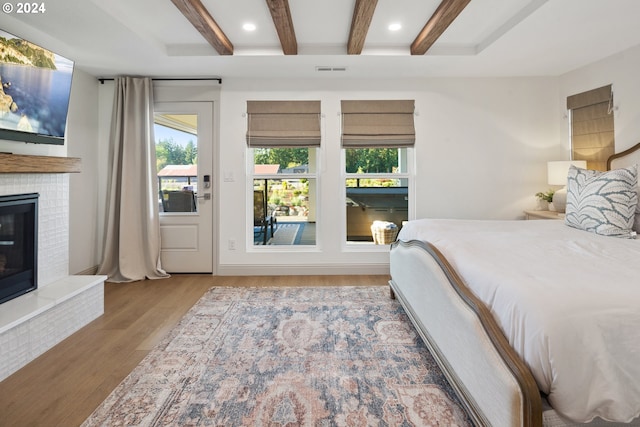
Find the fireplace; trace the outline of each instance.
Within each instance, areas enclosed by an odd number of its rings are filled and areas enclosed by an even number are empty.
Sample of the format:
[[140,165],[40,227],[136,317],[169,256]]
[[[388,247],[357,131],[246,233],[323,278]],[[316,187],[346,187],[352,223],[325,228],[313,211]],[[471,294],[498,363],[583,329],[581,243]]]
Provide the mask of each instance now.
[[0,196],[0,304],[34,290],[37,288],[37,253],[38,193],[23,194]]

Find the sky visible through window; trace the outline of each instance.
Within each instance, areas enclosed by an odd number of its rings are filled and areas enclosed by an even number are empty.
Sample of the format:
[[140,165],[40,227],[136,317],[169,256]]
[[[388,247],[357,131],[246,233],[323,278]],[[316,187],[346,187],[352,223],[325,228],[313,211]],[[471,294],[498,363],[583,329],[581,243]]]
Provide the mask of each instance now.
[[156,142],[163,140],[172,140],[184,148],[189,141],[197,142],[197,137],[189,133],[180,131],[172,128],[156,124],[154,124],[154,133]]

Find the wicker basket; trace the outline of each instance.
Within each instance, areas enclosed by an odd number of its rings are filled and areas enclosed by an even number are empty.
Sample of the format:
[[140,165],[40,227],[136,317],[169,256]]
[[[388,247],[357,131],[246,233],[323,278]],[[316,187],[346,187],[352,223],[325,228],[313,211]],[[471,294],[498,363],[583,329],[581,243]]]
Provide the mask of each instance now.
[[395,226],[391,228],[385,227],[374,223],[371,227],[372,236],[375,244],[389,244],[393,243],[396,239],[398,232],[398,227]]

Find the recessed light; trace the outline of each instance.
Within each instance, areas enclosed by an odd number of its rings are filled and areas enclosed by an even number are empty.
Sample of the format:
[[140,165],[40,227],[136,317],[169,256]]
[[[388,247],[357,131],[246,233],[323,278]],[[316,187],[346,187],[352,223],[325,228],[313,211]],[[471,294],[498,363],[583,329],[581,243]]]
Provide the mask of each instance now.
[[391,31],[397,31],[401,29],[402,27],[403,26],[399,23],[393,23],[389,25],[388,28]]
[[256,25],[252,23],[245,23],[242,28],[246,31],[255,31],[256,29]]

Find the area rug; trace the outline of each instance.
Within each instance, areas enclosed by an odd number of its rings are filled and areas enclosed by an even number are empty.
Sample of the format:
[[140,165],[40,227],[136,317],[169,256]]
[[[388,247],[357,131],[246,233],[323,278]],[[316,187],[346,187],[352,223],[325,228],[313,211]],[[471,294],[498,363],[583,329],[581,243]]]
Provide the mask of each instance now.
[[166,337],[84,422],[83,426],[317,426],[465,426],[472,425],[454,394],[397,301],[390,299],[388,287],[244,288],[217,287],[209,290]]

